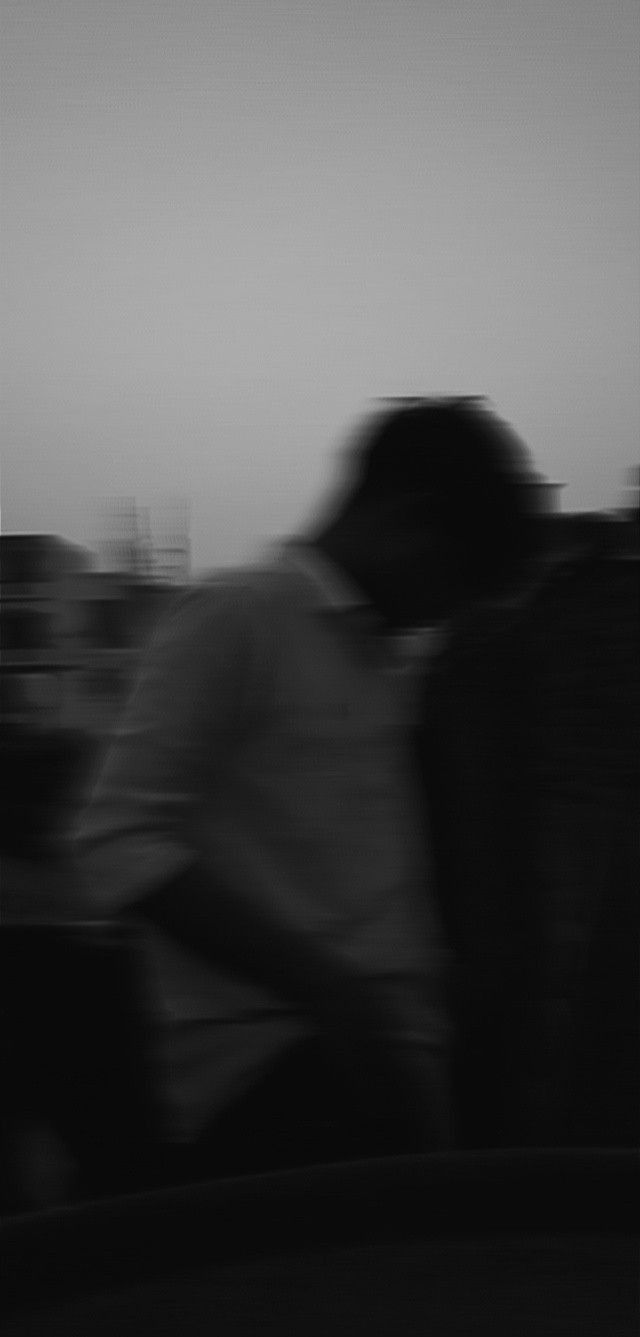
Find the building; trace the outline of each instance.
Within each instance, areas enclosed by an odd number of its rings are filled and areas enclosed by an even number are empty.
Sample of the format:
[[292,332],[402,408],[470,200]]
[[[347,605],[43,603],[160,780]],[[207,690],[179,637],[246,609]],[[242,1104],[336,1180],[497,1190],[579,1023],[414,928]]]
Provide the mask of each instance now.
[[10,727],[40,732],[62,729],[79,729],[99,736],[109,731],[117,708],[130,683],[141,646],[170,597],[175,596],[176,588],[136,577],[132,572],[106,572],[95,569],[92,553],[53,535],[5,535],[0,538],[0,567],[2,578],[2,653],[0,665],[4,722]]
[[2,594],[2,632],[0,669],[2,677],[3,713],[5,719],[17,723],[39,723],[43,726],[55,718],[66,687],[65,678],[72,667],[79,628],[74,592],[76,584],[91,569],[92,557],[87,550],[52,535],[11,534],[0,536],[0,570]]

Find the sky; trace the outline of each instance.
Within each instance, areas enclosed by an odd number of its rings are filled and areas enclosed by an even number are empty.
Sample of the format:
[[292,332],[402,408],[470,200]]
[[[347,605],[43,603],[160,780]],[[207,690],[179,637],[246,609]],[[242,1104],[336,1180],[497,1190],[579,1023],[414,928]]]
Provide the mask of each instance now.
[[563,510],[617,506],[625,473],[638,459],[640,340],[640,143],[639,6],[632,0],[210,0],[4,0],[1,91],[2,457],[0,480],[3,532],[50,532],[93,544],[102,499],[129,495],[153,509],[170,494],[189,498],[193,563],[200,568],[235,562],[272,537],[301,527],[335,477],[342,445],[377,396],[484,393],[529,445],[539,470],[564,486]]

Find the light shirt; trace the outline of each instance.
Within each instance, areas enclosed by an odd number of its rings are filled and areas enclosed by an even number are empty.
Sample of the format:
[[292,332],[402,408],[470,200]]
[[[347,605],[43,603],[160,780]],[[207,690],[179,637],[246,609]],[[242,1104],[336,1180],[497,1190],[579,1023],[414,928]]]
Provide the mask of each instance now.
[[[193,820],[206,821],[211,832],[231,826],[252,849],[282,869],[288,885],[299,887],[308,931],[329,934],[360,976],[401,997],[407,1030],[418,1042],[441,1047],[449,1036],[438,993],[444,958],[441,932],[429,898],[423,814],[407,748],[407,692],[375,613],[360,590],[310,545],[290,544],[259,566],[205,580],[183,597],[155,635],[77,834],[93,912],[116,914],[194,863]],[[251,983],[218,970],[155,931],[150,936],[150,962],[163,1028],[162,1056],[172,1135],[191,1138],[295,1041],[314,1034],[312,1022],[289,1003]],[[432,981],[434,1005],[423,1005],[424,979]]]

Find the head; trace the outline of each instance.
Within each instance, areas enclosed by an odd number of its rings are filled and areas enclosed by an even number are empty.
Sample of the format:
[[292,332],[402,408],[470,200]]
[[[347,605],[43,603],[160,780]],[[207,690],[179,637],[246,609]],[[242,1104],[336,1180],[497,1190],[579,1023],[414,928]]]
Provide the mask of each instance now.
[[318,540],[349,567],[392,627],[412,626],[443,621],[474,601],[506,594],[518,583],[534,544],[537,489],[526,485],[535,478],[528,453],[513,431],[492,413],[480,397],[407,401],[376,416],[357,440],[350,459],[351,477],[338,515]]

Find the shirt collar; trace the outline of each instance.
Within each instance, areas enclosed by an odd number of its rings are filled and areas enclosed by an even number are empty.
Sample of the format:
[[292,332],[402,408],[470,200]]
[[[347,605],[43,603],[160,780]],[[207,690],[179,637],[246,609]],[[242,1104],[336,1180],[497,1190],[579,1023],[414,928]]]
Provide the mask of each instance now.
[[372,608],[371,602],[360,588],[345,572],[314,544],[297,541],[292,541],[286,545],[285,550],[289,558],[311,581],[323,604],[330,608],[345,612],[356,609]]
[[360,630],[375,635],[380,635],[384,629],[384,622],[371,601],[358,584],[340,567],[314,544],[295,539],[284,546],[285,559],[301,573],[312,586],[320,607],[351,623]]

